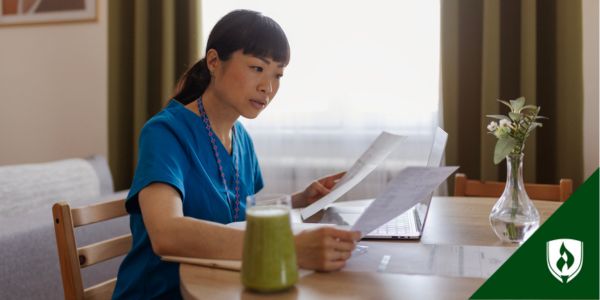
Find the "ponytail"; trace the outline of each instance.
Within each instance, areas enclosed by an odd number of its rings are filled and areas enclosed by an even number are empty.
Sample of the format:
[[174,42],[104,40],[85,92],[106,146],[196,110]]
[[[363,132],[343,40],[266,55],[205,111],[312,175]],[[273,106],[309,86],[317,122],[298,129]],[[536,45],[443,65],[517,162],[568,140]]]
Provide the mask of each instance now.
[[211,77],[206,61],[206,57],[197,62],[182,75],[177,84],[176,90],[174,98],[181,103],[185,105],[194,101],[202,95],[210,83]]

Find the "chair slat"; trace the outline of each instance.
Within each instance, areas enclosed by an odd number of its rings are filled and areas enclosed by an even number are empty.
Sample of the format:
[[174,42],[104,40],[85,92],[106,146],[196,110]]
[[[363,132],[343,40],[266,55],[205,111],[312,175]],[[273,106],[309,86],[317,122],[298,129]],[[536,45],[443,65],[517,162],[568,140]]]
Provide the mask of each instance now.
[[505,184],[497,182],[484,182],[473,180],[467,180],[465,190],[465,195],[468,196],[496,197],[500,196],[504,189]]
[[[469,196],[492,197],[499,197],[502,193],[505,186],[505,182],[490,181],[468,180],[465,174],[457,173],[455,176],[455,196]],[[568,179],[561,179],[559,185],[525,183],[525,188],[530,198],[537,200],[562,201],[562,202],[566,201],[572,192],[572,180]]]
[[116,285],[116,277],[106,281],[85,289],[84,294],[86,300],[102,300],[111,299],[114,289]]
[[557,185],[529,184],[526,184],[525,188],[528,194],[531,199],[542,200],[561,201],[561,195],[560,187]]
[[123,198],[118,200],[110,201],[102,203],[85,206],[79,208],[75,208],[71,210],[73,222],[73,226],[77,227],[94,223],[110,219],[127,215]]
[[131,234],[127,234],[121,236],[78,248],[79,263],[81,267],[87,267],[95,264],[127,253],[131,247],[132,242],[132,238]]

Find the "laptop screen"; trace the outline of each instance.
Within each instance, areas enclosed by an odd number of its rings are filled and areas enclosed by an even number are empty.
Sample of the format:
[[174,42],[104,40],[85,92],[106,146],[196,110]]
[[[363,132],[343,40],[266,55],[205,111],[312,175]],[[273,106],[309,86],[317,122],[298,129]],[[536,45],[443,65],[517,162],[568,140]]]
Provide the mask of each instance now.
[[434,136],[431,149],[428,157],[427,166],[434,167],[442,166],[441,165],[444,152],[447,141],[448,135],[445,131],[438,127],[437,126]]
[[[435,131],[433,140],[430,152],[428,157],[427,166],[432,167],[437,167],[441,166],[446,144],[447,142],[448,134],[444,130],[439,127],[437,127]],[[422,232],[428,210],[429,203],[433,194],[428,197],[423,202],[418,204],[414,207],[415,211],[415,219],[419,226],[418,227],[419,232]]]

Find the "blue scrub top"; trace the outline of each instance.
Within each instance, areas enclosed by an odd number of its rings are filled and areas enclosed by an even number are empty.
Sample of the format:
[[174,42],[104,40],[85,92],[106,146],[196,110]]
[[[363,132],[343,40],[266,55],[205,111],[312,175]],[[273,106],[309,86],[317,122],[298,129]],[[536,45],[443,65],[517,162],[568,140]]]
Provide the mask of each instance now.
[[[133,239],[132,248],[123,261],[119,269],[113,299],[176,299],[181,298],[179,287],[179,264],[161,261],[159,256],[154,254],[147,231],[144,225],[138,201],[138,193],[149,184],[157,182],[169,184],[179,192],[183,203],[183,212],[185,216],[226,224],[234,221],[235,204],[229,204],[209,137],[202,119],[176,100],[172,100],[168,106],[146,123],[140,135],[138,164],[130,191],[126,201],[126,208],[130,215],[130,227]],[[240,198],[240,209],[238,221],[245,220],[246,196],[254,194],[262,189],[263,181],[251,138],[240,122],[235,122],[234,128],[233,144],[231,156],[219,140],[215,139],[225,174],[230,200],[235,203],[235,179],[234,158],[239,162]]]

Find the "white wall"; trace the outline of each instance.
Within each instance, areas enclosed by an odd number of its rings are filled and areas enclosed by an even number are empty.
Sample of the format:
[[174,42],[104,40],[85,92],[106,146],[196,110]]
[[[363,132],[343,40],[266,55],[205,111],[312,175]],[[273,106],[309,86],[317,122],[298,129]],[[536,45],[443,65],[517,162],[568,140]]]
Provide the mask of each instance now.
[[101,0],[98,6],[98,20],[94,22],[0,27],[0,165],[30,162],[38,162],[71,157],[82,157],[96,153],[108,155],[107,98],[107,1]]
[[585,180],[598,168],[600,160],[599,143],[599,73],[599,8],[598,0],[582,0],[583,41],[583,60],[584,94],[584,112],[583,116],[584,126],[584,154],[584,178]]

